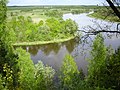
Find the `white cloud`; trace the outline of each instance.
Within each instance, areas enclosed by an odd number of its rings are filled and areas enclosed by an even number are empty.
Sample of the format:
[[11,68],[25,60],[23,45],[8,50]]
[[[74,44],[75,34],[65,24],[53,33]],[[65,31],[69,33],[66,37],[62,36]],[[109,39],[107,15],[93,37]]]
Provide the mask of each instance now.
[[8,6],[9,5],[50,5],[48,4],[53,5],[69,5],[67,4],[72,5],[86,5],[99,4],[104,1],[106,0],[9,0]]

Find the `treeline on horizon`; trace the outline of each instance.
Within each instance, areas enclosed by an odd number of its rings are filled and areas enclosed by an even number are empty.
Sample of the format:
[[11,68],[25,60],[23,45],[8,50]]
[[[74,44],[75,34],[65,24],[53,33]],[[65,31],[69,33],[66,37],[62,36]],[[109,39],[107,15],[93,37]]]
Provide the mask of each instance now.
[[[91,9],[89,8],[93,9],[97,7],[99,7],[95,5],[38,5],[36,6],[32,5],[34,6],[31,5],[29,6],[7,6],[8,8],[8,10],[14,10],[18,9],[19,10],[26,9],[30,8],[28,9],[42,9],[49,8],[53,8],[60,9],[58,8],[62,9],[66,8],[70,8],[75,9],[73,8],[80,9]],[[103,6],[99,6],[100,7],[105,7]]]

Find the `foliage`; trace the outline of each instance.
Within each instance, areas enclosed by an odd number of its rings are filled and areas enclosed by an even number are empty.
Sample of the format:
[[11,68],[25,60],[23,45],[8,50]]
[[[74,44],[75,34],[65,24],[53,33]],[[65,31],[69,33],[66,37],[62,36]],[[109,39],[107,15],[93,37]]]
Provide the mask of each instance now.
[[79,84],[81,79],[80,74],[80,73],[74,60],[72,57],[73,56],[67,55],[66,55],[61,68],[60,70],[61,74],[60,72],[60,77],[61,87],[59,87],[63,89],[67,90],[65,89],[71,90],[75,89],[78,84]]
[[10,30],[10,35],[14,38],[10,39],[14,42],[12,43],[19,42],[25,42],[40,41],[50,41],[60,39],[62,39],[73,36],[76,32],[77,28],[78,28],[76,23],[73,21],[69,19],[69,20],[64,21],[63,19],[59,19],[51,18],[47,19],[45,22],[41,20],[38,24],[32,22],[31,16],[26,18],[22,16],[18,16],[20,17],[13,17],[11,21],[7,23],[7,25]]
[[53,78],[55,73],[54,69],[50,68],[52,67],[44,66],[44,65],[40,60],[35,66],[34,68],[34,65],[31,59],[30,60],[30,55],[20,48],[19,47],[16,51],[17,54],[18,52],[19,60],[18,58],[18,62],[17,66],[18,65],[20,69],[19,76],[19,89],[22,90],[45,90],[50,89],[52,90],[53,86]]
[[6,1],[8,0],[0,0],[0,24],[2,24],[6,18],[6,10],[7,12]]
[[30,56],[28,52],[27,54],[26,51],[21,49],[22,48],[18,48],[16,51],[16,53],[17,53],[19,57],[17,66],[20,68],[19,75],[19,88],[21,88],[23,90],[33,90],[34,86],[34,81],[35,83],[34,78],[34,69],[35,71],[34,65],[31,59],[30,60]]
[[99,86],[104,86],[101,84],[105,84],[103,83],[104,81],[104,77],[103,79],[104,75],[103,73],[104,73],[105,66],[106,54],[107,54],[105,45],[104,44],[103,39],[101,35],[97,35],[97,36],[94,41],[93,44],[91,54],[91,58],[89,64],[88,71],[88,75],[87,79],[88,83],[90,83],[92,87],[92,85]]
[[59,9],[59,11],[57,10],[50,10],[46,12],[45,11],[45,15],[49,16],[50,17],[61,18],[63,14]]
[[35,78],[36,82],[35,80],[36,87],[35,85],[36,89],[34,90],[49,90],[47,89],[52,90],[53,88],[53,79],[55,72],[54,68],[53,70],[52,67],[47,66],[43,66],[45,65],[40,61],[35,65]]
[[114,14],[113,10],[110,9],[110,7],[107,7],[107,10],[106,7],[100,7],[99,9],[99,7],[93,11],[95,12],[89,15],[89,16],[102,19],[105,20],[114,21],[115,22],[119,22],[119,18]]
[[106,70],[107,78],[106,81],[108,82],[105,82],[105,87],[108,88],[112,88],[116,90],[119,90],[120,86],[119,83],[120,85],[120,46],[117,50],[116,49],[114,54],[113,51],[114,50],[108,49],[108,54],[106,62],[107,62],[106,65]]
[[89,13],[91,11],[88,9],[81,9],[83,10],[79,9],[77,10],[75,9],[74,11],[74,8],[71,12],[73,13],[71,14],[78,14],[85,13]]
[[91,86],[95,85],[96,86],[101,86],[99,87],[104,86],[106,76],[104,75],[105,71],[106,59],[107,54],[105,45],[104,44],[104,40],[101,35],[97,35],[93,43],[91,54],[91,59],[89,60],[90,62],[89,61],[88,74],[87,81]]
[[17,87],[18,83],[18,71],[17,73],[18,67],[16,65],[17,61],[17,57],[18,58],[16,54],[14,53],[13,46],[12,48],[10,41],[9,43],[9,39],[10,37],[9,32],[6,28],[6,13],[7,9],[6,4],[6,0],[0,0],[0,74],[2,75],[2,79],[4,79],[5,80],[4,85],[6,87],[9,89],[15,89]]
[[65,23],[65,28],[66,32],[65,30],[66,34],[68,32],[71,34],[75,34],[75,33],[78,28],[76,23],[70,19],[67,19]]
[[4,87],[4,83],[5,83],[2,78],[2,75],[0,73],[0,90],[8,90],[7,87]]
[[119,90],[120,86],[119,84],[120,82],[120,48],[117,48],[119,49],[115,51],[115,53],[112,52],[114,51],[110,49],[112,48],[106,48],[104,44],[104,41],[101,35],[99,35],[95,38],[95,42],[94,40],[91,53],[91,57],[88,69],[88,75],[86,80],[86,84],[87,82],[88,86],[92,87],[91,86],[97,87],[104,88],[108,89],[109,88],[117,90]]
[[[16,90],[14,89],[21,90],[44,90],[53,89],[53,80],[55,72],[51,67],[45,66],[44,66],[42,62],[37,62],[39,63],[34,66],[34,65],[28,53],[21,49],[17,49],[15,54],[13,47],[11,45],[11,41],[17,42],[21,42],[43,40],[52,40],[61,38],[65,38],[69,36],[74,35],[78,27],[77,26],[75,22],[71,20],[70,19],[65,21],[61,19],[52,18],[48,19],[45,21],[41,21],[37,24],[33,24],[31,16],[26,18],[22,16],[16,17],[18,18],[14,17],[11,21],[6,23],[6,0],[0,0],[0,53],[0,90]],[[60,89],[71,90],[112,90],[108,88],[111,88],[117,90],[119,90],[120,86],[120,48],[113,53],[112,50],[106,48],[104,44],[104,40],[101,35],[98,35],[95,39],[92,48],[90,61],[88,69],[88,75],[85,80],[81,73],[78,69],[74,60],[71,56],[67,55],[64,60],[60,72]],[[49,14],[47,15],[55,15],[55,17],[59,17],[55,14],[58,12],[53,10],[53,13],[49,12]],[[62,8],[65,9],[69,9],[69,7],[67,8]]]

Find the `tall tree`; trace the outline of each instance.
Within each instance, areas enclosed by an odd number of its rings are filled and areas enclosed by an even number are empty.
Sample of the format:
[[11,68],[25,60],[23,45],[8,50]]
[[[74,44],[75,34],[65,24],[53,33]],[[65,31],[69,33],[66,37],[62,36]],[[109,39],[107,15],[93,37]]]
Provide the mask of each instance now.
[[14,52],[13,47],[12,47],[10,42],[9,41],[10,36],[9,35],[9,31],[10,30],[6,29],[6,14],[7,8],[6,4],[7,0],[0,0],[0,73],[2,76],[2,77],[5,81],[4,87],[5,86],[9,87],[7,88],[12,90],[16,88],[18,83],[17,82],[17,71],[18,73],[16,65],[17,61],[17,56]]
[[88,75],[87,80],[90,85],[90,86],[94,86],[97,87],[95,86],[103,87],[104,85],[105,80],[104,76],[105,78],[104,72],[105,74],[105,64],[107,52],[106,53],[106,48],[104,44],[104,40],[102,36],[103,35],[97,35],[94,41],[92,46],[91,57],[90,62],[89,60]]

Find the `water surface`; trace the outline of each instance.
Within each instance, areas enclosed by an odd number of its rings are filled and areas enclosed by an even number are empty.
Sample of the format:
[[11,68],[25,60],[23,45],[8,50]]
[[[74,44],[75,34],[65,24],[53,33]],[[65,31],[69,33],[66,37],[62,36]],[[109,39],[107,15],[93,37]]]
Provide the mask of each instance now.
[[[90,49],[90,45],[92,42],[93,41],[89,41],[89,44],[84,44],[86,45],[81,44],[78,39],[74,39],[66,42],[56,44],[50,44],[35,46],[30,46],[22,47],[25,49],[30,53],[31,57],[31,58],[35,64],[40,60],[45,64],[46,64],[53,67],[57,72],[61,66],[63,60],[66,54],[70,54],[74,57],[75,61],[77,64],[78,68],[83,70],[84,74],[87,74],[87,67],[88,63],[87,61],[88,57],[90,57],[89,53]],[[92,18],[88,17],[86,12],[83,14],[74,15],[72,14],[64,14],[63,17],[64,20],[69,19],[69,18],[73,20],[78,24],[79,28],[79,30],[89,30],[89,26],[98,30],[102,29],[100,28],[105,29],[116,30],[116,27],[117,23],[107,22],[108,21],[99,20]],[[120,38],[116,38],[115,35],[111,39],[106,37],[105,42],[105,43],[107,46],[111,45],[113,49],[117,49],[120,45]]]

